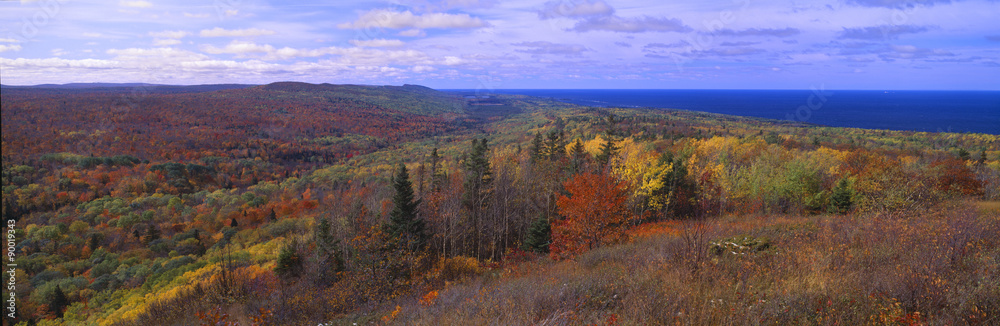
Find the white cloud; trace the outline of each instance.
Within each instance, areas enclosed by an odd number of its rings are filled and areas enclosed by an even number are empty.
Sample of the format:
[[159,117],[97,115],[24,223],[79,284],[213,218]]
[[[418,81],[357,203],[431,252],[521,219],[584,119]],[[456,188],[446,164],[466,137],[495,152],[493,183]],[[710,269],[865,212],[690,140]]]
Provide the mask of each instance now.
[[0,64],[6,68],[95,68],[114,68],[119,67],[120,63],[113,60],[108,60],[88,59],[76,60],[56,58],[28,59],[24,58],[10,59],[0,57]]
[[197,61],[182,62],[180,65],[182,68],[194,70],[230,70],[237,69],[247,71],[259,72],[280,70],[282,66],[268,63],[258,60],[239,61],[225,60],[201,60]]
[[656,32],[686,32],[692,29],[685,25],[678,19],[659,18],[650,16],[629,18],[614,16],[592,18],[578,22],[573,29],[578,32],[598,31],[602,30],[607,31],[629,33]]
[[170,62],[170,63],[183,61],[204,60],[210,57],[199,53],[167,47],[159,47],[157,48],[138,48],[116,49],[110,49],[106,51],[109,54],[116,55],[115,60],[122,61],[134,61],[147,63],[151,60],[161,59],[165,62]]
[[360,47],[399,47],[404,45],[404,42],[399,40],[379,39],[375,39],[371,40],[351,40],[349,41],[352,45]]
[[262,45],[250,42],[234,40],[228,44],[223,48],[218,48],[211,45],[202,46],[202,51],[212,54],[236,54],[259,53],[270,53],[275,51],[274,47],[266,44]]
[[0,44],[0,52],[13,51],[19,51],[23,48],[21,46],[17,44],[9,45]]
[[210,30],[201,30],[199,35],[202,37],[246,37],[255,36],[272,35],[276,32],[270,30],[254,28],[244,29],[228,30],[217,27]]
[[181,43],[181,41],[176,39],[155,39],[153,43],[154,46],[167,46],[179,44]]
[[602,16],[610,15],[614,13],[614,9],[604,1],[599,0],[592,2],[587,1],[575,3],[566,3],[562,1],[554,1],[546,3],[544,8],[537,13],[540,19],[550,19],[560,17],[575,17]]
[[124,7],[139,8],[145,8],[152,7],[152,3],[148,1],[142,0],[123,0],[119,2],[119,5]]
[[450,66],[462,64],[464,62],[461,58],[453,56],[446,56],[444,61],[442,64],[446,65],[450,65]]
[[411,71],[419,73],[424,72],[434,71],[435,69],[434,67],[422,65],[419,65],[411,67]]
[[370,11],[364,14],[355,22],[339,24],[338,27],[344,29],[382,28],[401,29],[426,29],[431,28],[446,29],[450,28],[461,29],[473,29],[488,26],[486,22],[478,18],[472,17],[467,14],[459,14],[433,13],[421,15],[416,15],[409,11],[398,12],[389,10],[380,9]]
[[103,34],[99,33],[91,32],[86,32],[82,34],[84,37],[97,38],[103,37]]
[[398,33],[400,36],[409,37],[422,37],[427,35],[424,31],[417,29],[408,29],[410,30],[405,30]]
[[19,42],[18,40],[9,38],[0,38],[0,42],[7,43],[14,43]]
[[233,16],[238,15],[239,11],[235,9],[228,9],[230,10],[225,10],[225,12],[224,12],[226,16]]
[[583,52],[590,51],[587,47],[577,44],[560,44],[543,41],[536,41],[532,42],[523,42],[511,44],[514,46],[528,48],[514,51],[536,55],[548,54],[561,55],[572,57],[576,57],[581,56]]
[[188,35],[188,32],[179,30],[177,31],[171,31],[151,32],[147,33],[151,36],[159,38],[164,38],[177,39],[182,38]]

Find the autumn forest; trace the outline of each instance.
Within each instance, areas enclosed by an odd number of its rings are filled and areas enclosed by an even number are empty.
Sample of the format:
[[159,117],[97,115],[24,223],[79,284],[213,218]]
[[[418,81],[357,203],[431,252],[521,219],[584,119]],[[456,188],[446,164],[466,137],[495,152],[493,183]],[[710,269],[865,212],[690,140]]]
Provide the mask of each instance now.
[[262,85],[96,87],[80,89],[3,87],[2,96],[3,217],[15,230],[14,271],[3,278],[17,299],[16,315],[5,311],[5,325],[688,325],[775,324],[992,325],[1000,321],[1000,135],[855,129],[679,110],[589,107],[522,95],[463,96],[419,86],[358,86],[285,82]]

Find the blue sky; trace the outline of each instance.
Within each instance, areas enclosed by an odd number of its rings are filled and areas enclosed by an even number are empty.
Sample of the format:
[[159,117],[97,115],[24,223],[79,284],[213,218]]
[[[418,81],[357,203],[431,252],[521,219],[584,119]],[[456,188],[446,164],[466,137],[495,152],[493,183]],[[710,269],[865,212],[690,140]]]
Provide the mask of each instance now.
[[7,85],[84,82],[141,82],[162,84],[263,83],[286,81],[367,84],[419,84],[437,88],[487,89],[529,88],[872,89],[1000,89],[1000,0],[943,1],[867,0],[774,1],[751,0],[695,1],[605,0],[513,1],[487,0],[399,1],[273,2],[245,0],[160,1],[154,0],[93,1],[44,0],[40,1],[0,1],[0,80]]

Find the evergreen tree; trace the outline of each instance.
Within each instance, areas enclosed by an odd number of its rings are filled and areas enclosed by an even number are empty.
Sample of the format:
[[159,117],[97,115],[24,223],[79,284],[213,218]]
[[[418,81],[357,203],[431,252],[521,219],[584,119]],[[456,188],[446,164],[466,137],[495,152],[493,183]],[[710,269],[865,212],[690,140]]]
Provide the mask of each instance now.
[[386,224],[386,233],[396,239],[402,240],[410,250],[416,251],[423,249],[428,239],[425,228],[425,222],[417,216],[417,208],[421,200],[414,200],[414,195],[411,183],[405,165],[400,164],[393,181],[393,186],[396,192],[393,199],[394,207],[390,214],[390,219],[388,224]]
[[101,237],[103,237],[103,235],[99,233],[92,233],[89,238],[89,246],[92,251],[97,249],[100,245]]
[[345,270],[342,255],[340,248],[340,241],[333,236],[331,232],[331,225],[328,218],[321,218],[314,233],[314,240],[317,247],[318,258],[320,265],[319,278],[323,283],[332,280],[336,273]]
[[832,213],[845,214],[850,210],[853,204],[853,198],[854,191],[847,178],[841,178],[841,179],[832,191],[830,199],[830,205],[828,210]]
[[49,305],[49,310],[53,313],[59,318],[63,318],[63,311],[69,304],[69,299],[59,285],[57,285],[54,291],[51,299]]
[[439,191],[441,187],[444,180],[444,176],[441,170],[441,158],[438,153],[438,148],[434,148],[430,156],[430,174],[431,180],[430,184],[431,192]]
[[530,149],[531,157],[531,161],[535,162],[539,161],[542,156],[543,148],[544,150],[543,138],[539,130],[536,134],[532,142],[532,145]]
[[524,244],[525,250],[537,252],[546,253],[549,251],[549,245],[551,242],[551,224],[546,217],[542,215],[532,223],[528,231]]
[[274,270],[277,275],[285,278],[296,277],[301,269],[302,262],[298,252],[298,245],[295,239],[291,243],[282,248],[277,260],[277,263]]
[[668,151],[661,155],[660,160],[661,164],[671,164],[671,171],[662,175],[660,184],[663,185],[650,193],[652,197],[660,196],[665,198],[666,205],[663,209],[664,213],[671,213],[675,216],[685,216],[690,214],[693,209],[692,205],[689,201],[689,196],[694,194],[696,186],[686,178],[687,172],[684,158],[680,157],[676,157]]
[[970,154],[966,149],[962,148],[960,148],[958,152],[958,155],[961,160],[965,161],[969,160],[970,156]]
[[572,172],[576,173],[580,171],[586,159],[586,154],[584,146],[581,139],[577,138],[570,150],[571,150],[572,160]]
[[764,139],[767,144],[776,144],[783,141],[779,134],[775,132],[771,132],[766,135]]
[[146,234],[143,240],[144,244],[148,245],[151,242],[160,238],[160,232],[153,224],[149,224],[147,228]]
[[611,158],[615,156],[620,148],[616,145],[614,141],[614,137],[611,132],[606,133],[604,141],[601,145],[600,152],[597,156],[596,159],[599,165],[602,170],[606,167],[609,162]]
[[267,219],[268,222],[272,222],[277,221],[276,212],[275,214],[274,208],[271,208],[269,213],[266,219]]
[[563,136],[562,132],[558,132],[554,130],[548,133],[547,138],[545,142],[545,155],[548,160],[554,161],[558,161],[562,159],[565,155],[565,148],[562,140]]
[[607,128],[605,132],[604,141],[601,145],[600,152],[596,158],[600,169],[604,170],[611,158],[617,155],[619,148],[615,143],[616,132],[615,125],[617,121],[614,115],[609,115],[607,118]]

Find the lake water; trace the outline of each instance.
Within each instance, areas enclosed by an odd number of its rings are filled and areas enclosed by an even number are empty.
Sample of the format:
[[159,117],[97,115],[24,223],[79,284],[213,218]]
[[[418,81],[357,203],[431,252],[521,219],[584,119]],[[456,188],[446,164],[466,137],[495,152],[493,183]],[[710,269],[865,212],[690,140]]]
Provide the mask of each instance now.
[[[1000,91],[868,91],[846,90],[625,90],[591,89],[499,89],[488,91],[493,93],[516,94],[551,98],[575,104],[591,106],[669,108],[776,119],[800,121],[828,126],[899,130],[965,132],[1000,134]],[[443,90],[465,93],[485,94],[489,92],[470,90]]]

